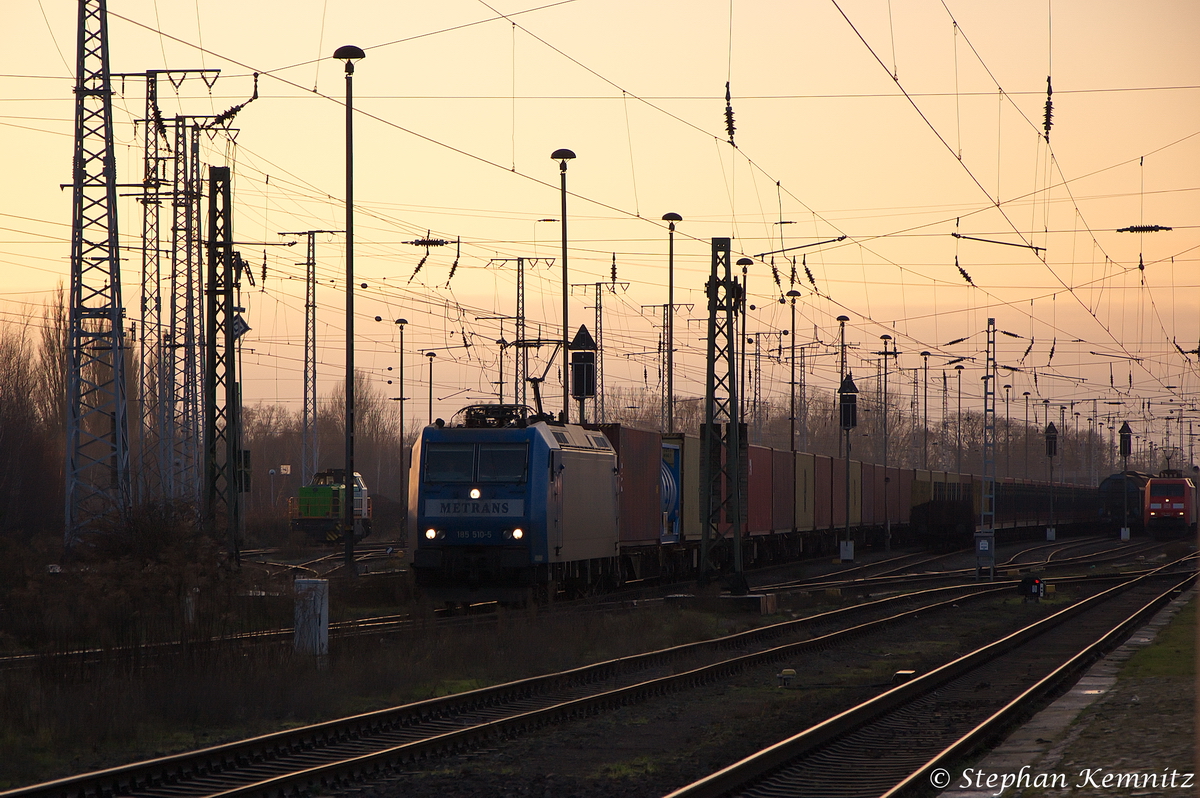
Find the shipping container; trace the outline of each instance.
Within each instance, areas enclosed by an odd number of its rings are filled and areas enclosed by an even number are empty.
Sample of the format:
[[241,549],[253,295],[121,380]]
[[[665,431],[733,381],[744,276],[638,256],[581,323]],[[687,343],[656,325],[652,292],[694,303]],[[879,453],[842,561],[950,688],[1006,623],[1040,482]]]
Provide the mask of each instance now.
[[859,525],[868,527],[876,525],[875,512],[875,476],[876,466],[871,463],[860,463],[861,477],[860,506],[861,510],[860,517],[858,521]]
[[831,465],[831,528],[838,530],[844,530],[847,522],[847,500],[850,495],[847,479],[847,465],[848,461],[844,458],[831,458]]
[[664,442],[680,445],[682,452],[682,513],[681,540],[698,540],[701,535],[701,517],[699,504],[700,456],[700,441],[699,436],[681,433],[669,433],[662,436]]
[[773,505],[772,450],[761,446],[749,446],[749,477],[748,532],[753,535],[771,534],[773,528],[772,523]]
[[912,504],[913,478],[917,474],[912,468],[902,468],[897,471],[900,477],[896,482],[896,505],[900,510],[899,517],[895,520],[904,523],[912,522]]
[[772,497],[773,503],[772,522],[773,530],[777,533],[787,533],[793,531],[795,514],[794,509],[795,494],[794,485],[795,462],[792,451],[773,450],[772,478],[773,486]]
[[913,473],[911,484],[910,507],[918,506],[933,500],[933,479],[931,471],[921,469],[917,469]]
[[833,530],[833,458],[825,455],[814,455],[815,528],[822,531]]
[[794,458],[794,493],[795,515],[794,526],[799,531],[812,531],[815,527],[815,466],[814,455],[807,453],[797,453]]
[[901,514],[904,502],[900,500],[900,469],[893,467],[884,469],[886,504],[883,515],[884,523],[890,522],[894,525],[900,523]]
[[621,545],[655,545],[659,543],[662,525],[661,506],[661,434],[615,424],[605,424],[600,427],[617,453],[619,474],[619,519],[620,539]]
[[849,509],[850,515],[849,522],[851,527],[861,526],[862,513],[863,475],[862,462],[851,460],[849,471]]
[[897,523],[906,524],[910,522],[913,497],[915,470],[906,468],[897,470],[898,477],[896,481],[897,485],[895,493],[898,510]]

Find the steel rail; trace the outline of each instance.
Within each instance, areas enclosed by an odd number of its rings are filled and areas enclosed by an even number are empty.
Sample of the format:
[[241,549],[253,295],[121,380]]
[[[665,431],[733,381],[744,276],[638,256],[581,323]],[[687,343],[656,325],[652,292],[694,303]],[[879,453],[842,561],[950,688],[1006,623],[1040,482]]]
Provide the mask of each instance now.
[[1131,635],[1163,606],[1186,587],[1194,583],[1197,576],[1191,575],[1156,597],[1112,628],[1109,632],[1023,692],[939,753],[886,793],[880,798],[895,798],[915,787],[923,777],[928,784],[928,773],[944,764],[950,764],[967,755],[1013,723],[1015,718],[1054,692],[1063,684],[1077,679],[1096,659],[1097,653],[1113,649]]
[[[374,773],[378,768],[475,746],[500,735],[516,734],[537,726],[701,684],[738,671],[810,649],[820,649],[888,624],[969,598],[1008,591],[1012,586],[987,584],[937,588],[822,613],[716,639],[625,657],[546,675],[240,741],[51,781],[1,793],[0,798],[109,798],[120,795],[162,796],[189,795],[270,795],[288,785],[326,786],[355,774]],[[187,780],[228,778],[237,768],[263,767],[299,752],[313,756],[319,748],[365,745],[368,738],[410,732],[419,725],[433,725],[472,712],[495,712],[503,704],[527,705],[552,692],[575,690],[691,656],[759,643],[802,627],[920,597],[937,597],[935,602],[819,636],[734,657],[682,672],[552,703],[499,718],[355,756],[342,755],[335,761],[216,792],[187,788]]]
[[[733,794],[847,735],[865,727],[889,713],[896,712],[975,669],[1008,653],[1041,634],[1097,607],[1148,579],[1157,578],[1168,565],[1073,604],[1054,614],[860,704],[706,777],[669,794],[666,798],[715,798]],[[1076,667],[1118,638],[1148,612],[1166,602],[1182,585],[1194,582],[1197,575],[1191,574],[1184,579],[1173,582],[1171,586],[1069,659]],[[904,783],[912,785],[946,756],[978,741],[986,732],[981,723],[952,746],[904,777]],[[1016,708],[1010,700],[995,716],[1011,717]],[[1065,665],[1054,670],[1066,674]]]
[[[907,573],[892,575],[877,575],[864,578],[816,583],[800,582],[796,584],[755,588],[763,592],[790,592],[798,590],[849,589],[868,587],[882,587],[893,584],[927,580],[941,580],[974,574],[974,567],[939,572]],[[1032,572],[1036,569],[1049,567],[1062,568],[1085,564],[1100,564],[1122,560],[1157,547],[1157,543],[1147,543],[1115,552],[1103,551],[1060,560],[998,566],[997,571]]]

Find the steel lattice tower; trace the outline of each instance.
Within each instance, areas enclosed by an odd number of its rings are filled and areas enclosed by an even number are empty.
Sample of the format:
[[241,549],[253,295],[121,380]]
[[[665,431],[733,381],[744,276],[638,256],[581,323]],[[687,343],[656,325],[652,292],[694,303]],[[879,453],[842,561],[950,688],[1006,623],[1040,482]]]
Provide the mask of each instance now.
[[712,243],[712,267],[706,290],[708,302],[705,403],[705,422],[701,429],[700,502],[702,518],[700,579],[708,579],[717,569],[712,556],[715,542],[722,539],[722,518],[732,525],[734,574],[741,575],[741,522],[744,516],[742,439],[743,433],[738,392],[737,323],[744,289],[732,275],[730,259],[730,238],[713,238]]
[[170,494],[171,468],[171,418],[169,398],[170,362],[164,345],[170,338],[164,334],[162,290],[162,263],[160,241],[161,206],[167,170],[172,157],[169,140],[158,105],[158,73],[152,70],[146,72],[146,111],[144,121],[144,166],[142,194],[139,199],[143,207],[141,293],[141,327],[139,339],[138,383],[139,425],[139,473],[136,480],[138,502],[161,500]]
[[240,494],[239,463],[241,456],[238,384],[236,371],[234,290],[237,277],[237,256],[233,250],[231,184],[230,168],[214,166],[210,168],[208,215],[208,275],[206,295],[206,327],[208,335],[206,346],[205,406],[207,418],[204,429],[205,451],[205,522],[215,537],[221,530],[226,533],[230,555],[237,559],[240,522]]
[[594,400],[594,413],[596,423],[606,423],[606,414],[604,398],[603,357],[603,293],[605,289],[614,294],[618,285],[624,290],[628,290],[629,283],[619,283],[615,281],[577,284],[572,284],[572,288],[593,288],[594,308],[595,314],[593,339],[597,347],[595,367],[596,396]]
[[107,36],[106,0],[79,0],[72,191],[73,196],[67,387],[65,518],[65,543],[69,547],[102,517],[125,513],[130,503],[128,427],[117,214],[116,176],[111,107],[111,82]]
[[316,275],[315,232],[307,232],[306,237],[306,284],[302,430],[302,484],[309,485],[318,470],[319,442],[317,431],[318,399],[317,392],[316,347]]
[[316,345],[316,235],[345,233],[339,230],[311,230],[302,232],[281,232],[280,236],[306,236],[306,260],[302,263],[306,268],[305,335],[304,349],[301,470],[302,484],[308,485],[318,470],[319,450],[319,439],[317,433],[318,400],[317,392]]
[[199,467],[201,445],[201,408],[203,369],[203,302],[200,243],[202,186],[200,180],[199,149],[199,126],[187,117],[177,115],[174,119],[174,140],[171,245],[170,330],[164,354],[169,360],[169,375],[165,399],[170,408],[171,474],[169,482],[173,497],[198,503],[201,495]]
[[976,578],[980,575],[982,568],[988,567],[989,578],[994,578],[995,560],[995,495],[996,397],[997,374],[995,318],[989,318],[987,323],[986,358],[985,374],[983,378],[984,387],[983,442],[982,453],[983,461],[980,510],[980,528],[976,535]]

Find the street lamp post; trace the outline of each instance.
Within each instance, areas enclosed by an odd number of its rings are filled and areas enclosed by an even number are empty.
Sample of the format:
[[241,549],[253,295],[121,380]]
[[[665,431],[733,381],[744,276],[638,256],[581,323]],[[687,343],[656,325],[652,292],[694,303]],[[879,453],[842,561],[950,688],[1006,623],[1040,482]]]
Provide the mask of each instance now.
[[885,549],[891,551],[891,533],[889,508],[890,476],[886,474],[889,466],[889,441],[888,418],[889,405],[888,384],[888,356],[897,357],[896,345],[892,342],[892,348],[889,352],[889,342],[893,341],[892,336],[886,333],[880,336],[883,343],[883,396],[882,419],[884,480]]
[[673,351],[674,279],[674,245],[675,223],[683,220],[679,214],[672,212],[664,215],[662,219],[668,222],[669,240],[668,279],[668,300],[666,316],[666,341],[667,353],[666,357],[667,371],[665,382],[666,397],[667,433],[674,433]]
[[931,354],[928,350],[919,353],[923,359],[923,401],[924,405],[923,414],[923,450],[922,463],[923,469],[928,470],[929,466],[928,459],[929,415],[928,388],[928,360]]
[[[845,380],[847,375],[846,360],[845,324],[850,320],[848,316],[844,315],[840,315],[836,318],[839,323],[839,384],[844,386]],[[845,443],[846,447],[845,457],[849,460],[849,433],[847,432]],[[839,457],[842,456],[842,442],[839,438]],[[848,482],[847,484],[847,490],[849,490]]]
[[346,145],[345,164],[346,192],[345,207],[346,229],[346,353],[345,396],[345,489],[343,508],[344,565],[351,576],[357,575],[354,563],[355,523],[354,435],[355,431],[354,398],[354,247],[353,192],[354,181],[353,158],[353,78],[355,62],[365,57],[365,52],[357,46],[345,45],[336,50],[333,57],[344,62],[346,94],[345,110]]
[[402,318],[394,320],[399,332],[398,367],[398,377],[399,389],[398,393],[401,467],[401,515],[407,530],[408,504],[408,462],[405,427],[404,366],[404,330],[407,323],[407,319]]
[[405,440],[404,385],[404,331],[408,320],[401,318],[394,321],[399,333],[398,366],[398,378],[399,388],[398,392],[399,414],[399,423],[402,446]]
[[1025,401],[1025,415],[1023,435],[1024,451],[1024,464],[1023,477],[1029,479],[1029,402],[1030,392],[1026,390],[1023,394]]
[[[747,337],[747,330],[748,314],[747,310],[748,292],[748,267],[754,263],[749,257],[742,257],[737,260],[735,264],[741,267],[742,275],[741,298],[741,337],[744,341]],[[746,404],[746,378],[748,361],[743,348],[740,361],[738,393],[742,409]]]
[[790,350],[790,425],[789,448],[794,454],[796,450],[796,428],[797,424],[796,409],[796,314],[796,301],[801,295],[799,291],[791,289],[786,294],[791,306]]
[[433,364],[436,357],[436,352],[425,352],[428,359],[429,367],[428,392],[428,424],[433,424]]
[[1003,387],[1005,391],[1005,406],[1006,410],[1005,419],[1005,441],[1006,439],[1005,448],[1006,460],[1005,477],[1011,477],[1011,433],[1010,410],[1010,396],[1011,384],[1005,384]]
[[963,424],[962,409],[962,386],[961,379],[964,366],[960,364],[955,366],[957,381],[957,423],[956,446],[957,450],[956,461],[956,472],[962,475],[962,428]]
[[569,423],[569,334],[568,303],[569,287],[567,247],[568,238],[567,227],[567,163],[577,157],[573,151],[564,148],[556,150],[551,154],[551,159],[559,161],[561,188],[561,223],[562,319],[562,421]]

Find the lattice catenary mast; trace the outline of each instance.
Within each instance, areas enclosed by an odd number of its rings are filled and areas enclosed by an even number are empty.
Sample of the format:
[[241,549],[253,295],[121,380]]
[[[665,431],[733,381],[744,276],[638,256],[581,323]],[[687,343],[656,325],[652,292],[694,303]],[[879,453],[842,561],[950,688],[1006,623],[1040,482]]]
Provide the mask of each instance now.
[[718,569],[713,557],[716,541],[723,541],[722,518],[731,525],[733,536],[733,570],[737,581],[742,573],[741,529],[744,513],[744,495],[743,428],[738,394],[737,321],[744,295],[742,286],[732,275],[730,260],[730,238],[713,238],[712,243],[712,268],[707,286],[708,310],[704,423],[701,429],[700,500],[702,527],[700,572],[702,580],[711,577]]
[[124,340],[117,220],[116,174],[111,107],[111,83],[107,37],[106,0],[79,0],[72,191],[72,229],[67,378],[66,466],[65,471],[65,544],[69,547],[102,517],[125,513],[131,501]]

